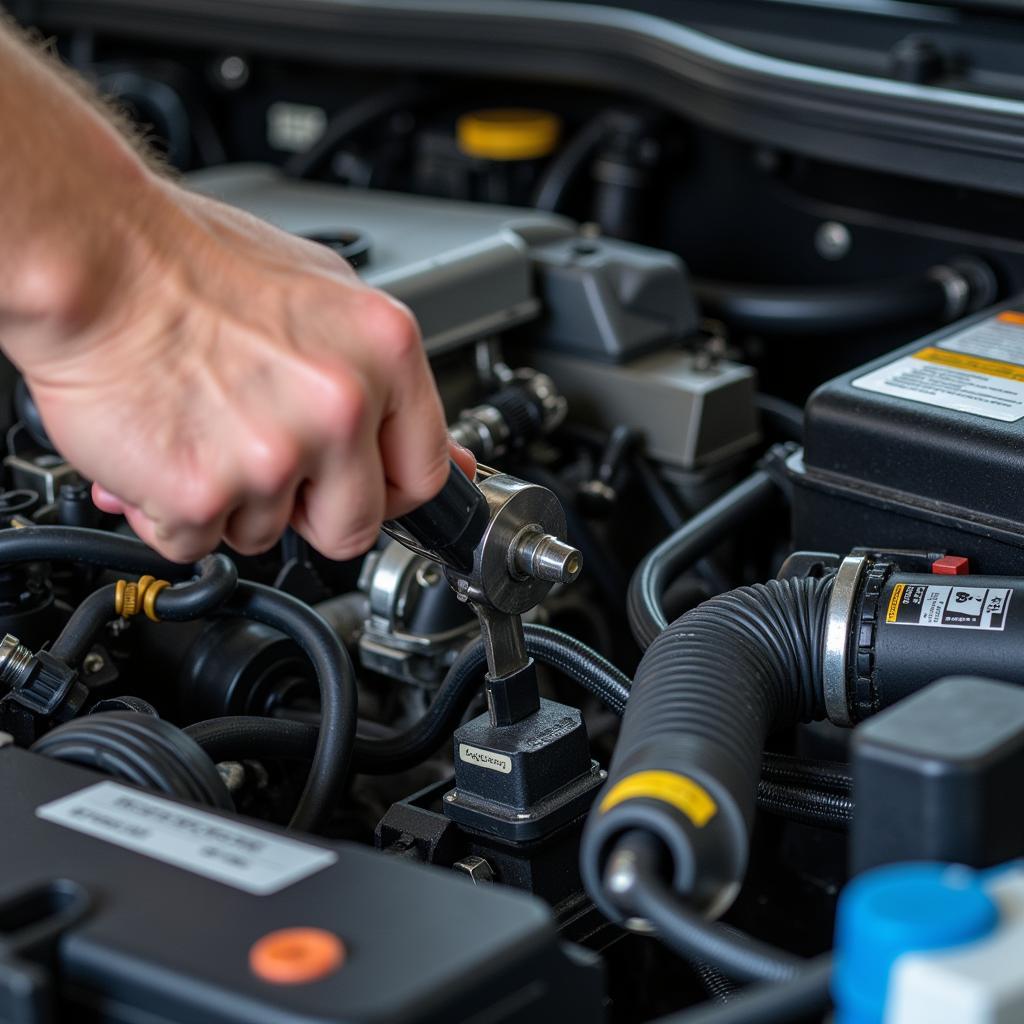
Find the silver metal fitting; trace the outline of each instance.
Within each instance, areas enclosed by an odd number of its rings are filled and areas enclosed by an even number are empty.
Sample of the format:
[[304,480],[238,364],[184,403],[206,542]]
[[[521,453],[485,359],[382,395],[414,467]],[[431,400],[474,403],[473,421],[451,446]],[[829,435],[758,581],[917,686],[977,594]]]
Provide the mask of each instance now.
[[527,526],[518,535],[510,552],[510,571],[521,578],[531,578],[548,582],[568,584],[577,578],[582,568],[582,558],[578,550],[556,537],[546,533],[536,526]]
[[852,619],[856,598],[867,561],[864,556],[851,556],[844,558],[836,574],[828,606],[824,653],[822,665],[823,691],[826,712],[830,722],[848,728],[854,724],[849,702],[848,666]]
[[33,666],[34,654],[16,637],[8,633],[0,643],[0,684],[5,684],[10,688],[15,687],[27,674]]

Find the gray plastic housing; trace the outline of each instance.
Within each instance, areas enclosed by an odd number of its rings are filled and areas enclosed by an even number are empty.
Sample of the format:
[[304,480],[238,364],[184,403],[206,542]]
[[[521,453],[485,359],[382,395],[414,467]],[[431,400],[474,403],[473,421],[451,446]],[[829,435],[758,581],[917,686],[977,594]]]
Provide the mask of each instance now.
[[194,173],[186,181],[191,188],[245,210],[300,237],[354,231],[368,236],[370,247],[369,261],[359,270],[361,278],[407,304],[419,321],[428,354],[432,356],[536,318],[540,307],[533,280],[532,246],[576,235],[575,223],[556,215],[529,210],[481,205],[288,179],[277,169],[262,165],[228,165]]
[[[679,342],[697,332],[699,321],[686,267],[675,254],[613,239],[581,237],[574,222],[551,213],[290,180],[276,168],[252,164],[220,167],[189,175],[187,184],[299,235],[318,236],[357,231],[369,238],[369,260],[358,270],[363,279],[406,303],[419,321],[428,355],[433,358],[513,328],[523,361],[550,375],[569,402],[574,419],[607,430],[626,422],[643,431],[651,456],[683,474],[718,467],[759,441],[755,372],[749,367],[724,361],[709,364],[680,348]],[[440,383],[450,413],[455,414],[465,401],[447,368]]]

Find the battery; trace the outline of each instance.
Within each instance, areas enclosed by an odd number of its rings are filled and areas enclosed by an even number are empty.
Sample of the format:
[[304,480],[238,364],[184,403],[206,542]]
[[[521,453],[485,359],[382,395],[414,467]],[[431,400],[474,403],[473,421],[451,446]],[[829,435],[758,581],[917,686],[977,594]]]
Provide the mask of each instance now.
[[822,385],[810,398],[806,407],[805,446],[788,459],[787,468],[793,491],[793,538],[799,549],[846,552],[858,546],[946,551],[969,557],[974,571],[1016,573],[1024,571],[1024,504],[1019,499],[1024,482],[1024,295],[966,319]]

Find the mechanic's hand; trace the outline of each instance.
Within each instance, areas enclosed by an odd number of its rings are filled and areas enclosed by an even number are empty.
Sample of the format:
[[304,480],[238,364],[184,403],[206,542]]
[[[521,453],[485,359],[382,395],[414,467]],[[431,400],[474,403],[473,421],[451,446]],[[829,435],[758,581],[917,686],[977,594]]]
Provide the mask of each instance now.
[[[149,175],[141,197],[131,192],[100,230],[110,254],[103,273],[66,290],[68,298],[49,320],[49,330],[9,351],[26,377],[52,439],[66,458],[95,483],[94,499],[105,511],[123,512],[139,536],[167,557],[184,562],[208,553],[222,538],[240,553],[257,553],[273,545],[289,523],[329,558],[351,558],[373,546],[382,518],[401,515],[435,495],[447,479],[449,454],[443,413],[415,322],[407,308],[361,283],[345,262],[323,246],[296,238],[240,212]],[[468,451],[451,452],[471,476],[475,465]]]

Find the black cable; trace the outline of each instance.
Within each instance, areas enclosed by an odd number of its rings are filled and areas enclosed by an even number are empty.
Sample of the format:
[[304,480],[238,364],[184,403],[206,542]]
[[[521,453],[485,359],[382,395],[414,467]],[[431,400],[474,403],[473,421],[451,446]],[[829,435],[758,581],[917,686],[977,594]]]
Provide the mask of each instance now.
[[[428,710],[416,724],[399,735],[383,739],[356,737],[353,767],[358,772],[368,774],[392,774],[411,768],[433,755],[453,733],[484,680],[486,660],[482,639],[468,645],[452,665]],[[216,761],[266,757],[305,758],[311,755],[318,733],[316,724],[280,719],[264,719],[241,716],[214,719],[189,726],[186,730]],[[629,678],[583,643],[547,626],[525,625],[527,653],[569,677],[621,715],[629,692]]]
[[763,778],[776,782],[827,790],[848,796],[852,789],[852,780],[847,763],[810,759],[772,752],[765,752],[762,756],[761,774]]
[[812,1017],[823,1018],[830,1006],[830,985],[833,965],[831,955],[826,955],[808,961],[796,979],[780,984],[761,984],[745,989],[729,999],[727,1003],[710,1006],[706,1005],[670,1014],[659,1018],[650,1024],[789,1024]]
[[847,831],[853,818],[854,806],[852,798],[846,795],[762,779],[758,782],[757,805],[759,809],[800,823],[840,831]]
[[[486,655],[482,639],[477,639],[464,648],[450,669],[434,700],[421,720],[400,735],[385,739],[358,738],[356,744],[356,770],[368,774],[389,774],[405,770],[425,760],[436,752],[453,733],[473,698],[479,692],[486,670]],[[524,628],[527,652],[532,657],[562,672],[620,715],[629,694],[629,678],[581,641],[548,627],[528,624]]]
[[766,472],[758,470],[707,506],[645,556],[635,571],[628,588],[627,609],[631,629],[639,645],[645,650],[668,625],[661,603],[662,596],[670,583],[681,575],[773,500],[778,493],[777,485]]
[[285,173],[292,178],[308,178],[317,172],[325,160],[331,156],[346,139],[386,115],[406,105],[422,105],[425,99],[426,87],[421,83],[405,83],[386,91],[366,96],[340,111],[332,117],[321,136],[311,148],[290,158],[285,165]]
[[672,888],[662,880],[661,873],[664,868],[664,851],[659,840],[649,833],[637,830],[626,833],[620,838],[609,858],[604,889],[612,894],[616,904],[631,916],[644,919],[653,926],[659,938],[676,953],[691,961],[703,961],[730,977],[743,981],[785,982],[796,978],[804,967],[799,958],[731,929],[709,921],[698,912],[681,902]]

